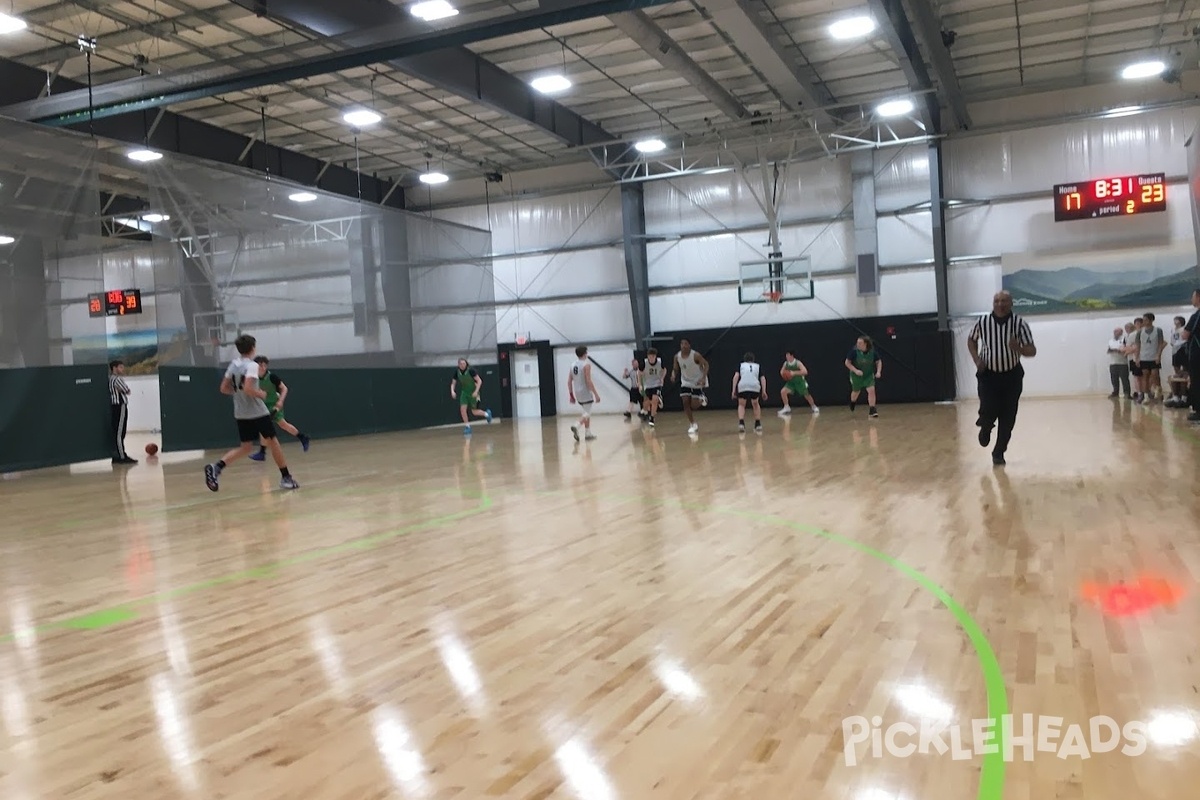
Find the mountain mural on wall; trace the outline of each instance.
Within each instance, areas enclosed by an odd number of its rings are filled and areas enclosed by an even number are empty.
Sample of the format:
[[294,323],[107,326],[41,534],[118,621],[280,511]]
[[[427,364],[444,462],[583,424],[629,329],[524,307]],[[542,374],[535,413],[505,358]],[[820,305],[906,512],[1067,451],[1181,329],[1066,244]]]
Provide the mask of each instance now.
[[1144,309],[1185,304],[1200,279],[1200,271],[1193,265],[1184,268],[1142,269],[1117,270],[1104,268],[1092,269],[1074,266],[1057,269],[1022,268],[1003,274],[1002,287],[1013,295],[1015,307],[1023,314],[1076,312],[1128,308]]

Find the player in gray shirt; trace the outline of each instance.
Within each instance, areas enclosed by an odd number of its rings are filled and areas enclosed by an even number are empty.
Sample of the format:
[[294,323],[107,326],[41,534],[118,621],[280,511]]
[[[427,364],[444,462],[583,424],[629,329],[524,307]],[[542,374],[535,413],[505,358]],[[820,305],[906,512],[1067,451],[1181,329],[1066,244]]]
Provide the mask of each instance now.
[[284,489],[298,489],[299,485],[289,472],[270,414],[264,401],[267,393],[258,387],[258,364],[254,360],[256,353],[256,338],[243,333],[234,342],[239,355],[227,368],[219,391],[233,398],[234,417],[238,426],[240,446],[228,452],[216,462],[204,467],[206,485],[210,491],[218,492],[220,475],[229,463],[249,454],[260,441],[264,441],[281,473],[280,487]]

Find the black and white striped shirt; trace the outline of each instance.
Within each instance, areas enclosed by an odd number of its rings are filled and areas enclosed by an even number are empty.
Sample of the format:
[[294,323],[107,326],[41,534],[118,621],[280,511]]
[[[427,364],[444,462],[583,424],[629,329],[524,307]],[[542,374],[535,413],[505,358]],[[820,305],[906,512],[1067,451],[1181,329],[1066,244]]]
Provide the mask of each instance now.
[[980,358],[987,369],[994,372],[1008,372],[1020,366],[1021,356],[1009,347],[1009,340],[1015,335],[1021,346],[1034,344],[1029,325],[1020,317],[1012,313],[1006,318],[998,318],[992,313],[980,317],[973,328],[969,338],[977,343]]
[[123,405],[127,403],[127,395],[130,390],[123,378],[115,374],[110,374],[109,381],[110,400],[112,405]]

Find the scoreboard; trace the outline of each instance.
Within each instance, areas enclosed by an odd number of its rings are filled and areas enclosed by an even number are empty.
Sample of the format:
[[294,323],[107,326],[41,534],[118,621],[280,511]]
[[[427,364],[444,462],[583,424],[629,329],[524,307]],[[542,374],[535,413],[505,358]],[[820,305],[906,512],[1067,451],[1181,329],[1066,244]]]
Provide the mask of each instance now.
[[1166,211],[1166,182],[1164,173],[1138,175],[1097,179],[1054,186],[1055,222],[1108,217],[1126,216]]
[[126,290],[112,290],[102,293],[93,293],[88,295],[88,308],[90,317],[122,316],[129,314],[141,314],[143,310],[140,289],[128,289]]

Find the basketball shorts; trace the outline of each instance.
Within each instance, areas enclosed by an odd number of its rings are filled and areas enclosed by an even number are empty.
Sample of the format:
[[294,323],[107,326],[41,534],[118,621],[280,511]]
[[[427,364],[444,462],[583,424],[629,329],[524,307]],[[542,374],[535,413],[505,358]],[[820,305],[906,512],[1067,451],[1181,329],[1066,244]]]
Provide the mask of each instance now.
[[1187,367],[1187,363],[1186,348],[1181,347],[1172,355],[1172,366],[1178,369],[1183,369]]
[[642,400],[640,389],[636,387],[629,388],[629,401],[632,403],[640,403]]
[[644,391],[647,399],[658,396],[661,397],[662,391],[662,387],[646,387]]
[[802,396],[808,394],[809,389],[806,378],[802,376],[794,376],[784,386],[790,393]]
[[742,391],[738,393],[738,398],[747,401],[753,401],[760,400],[762,394],[758,391]]
[[691,397],[697,399],[703,398],[704,394],[703,389],[699,387],[680,386],[680,395],[681,399],[685,397]]
[[473,392],[459,392],[459,400],[460,406],[467,406],[468,409],[472,410],[476,408],[478,404],[478,400],[474,396]]
[[276,433],[270,414],[254,419],[236,419],[239,435],[239,441],[243,443],[250,442],[258,442],[260,438],[267,439],[276,438]]
[[1156,371],[1160,370],[1160,363],[1157,361],[1142,360],[1139,365],[1142,372]]
[[1129,363],[1130,374],[1135,377],[1140,377],[1142,374],[1142,370],[1139,363],[1131,360]]
[[875,386],[875,377],[873,373],[868,373],[861,376],[849,372],[849,378],[852,391],[859,391]]

